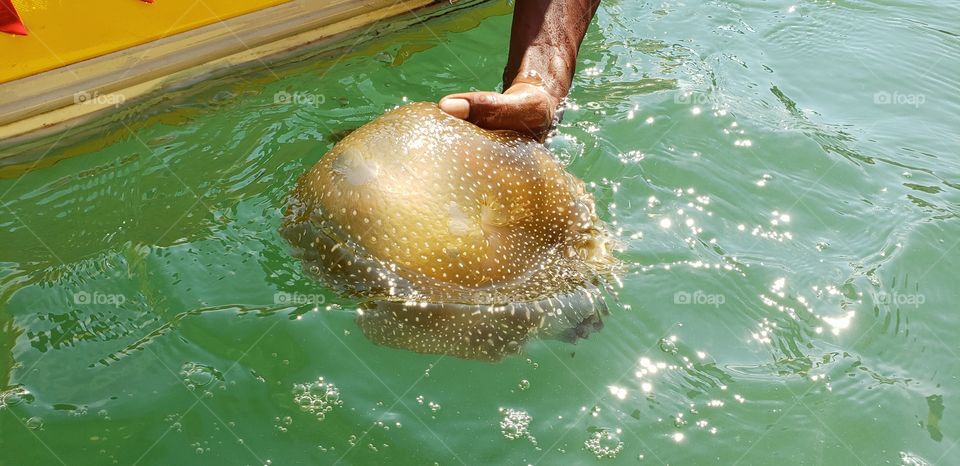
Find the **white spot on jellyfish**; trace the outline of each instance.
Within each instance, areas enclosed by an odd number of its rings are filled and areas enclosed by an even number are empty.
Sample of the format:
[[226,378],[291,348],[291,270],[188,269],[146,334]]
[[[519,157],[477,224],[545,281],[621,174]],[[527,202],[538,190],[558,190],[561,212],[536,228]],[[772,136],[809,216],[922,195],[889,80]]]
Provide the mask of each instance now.
[[356,186],[365,184],[376,178],[379,173],[379,167],[376,162],[364,159],[361,153],[356,148],[348,147],[343,152],[334,162],[333,170],[342,175],[349,184]]
[[458,204],[452,200],[448,205],[448,211],[450,215],[450,218],[448,226],[451,233],[458,236],[466,235],[471,229],[471,223],[469,219]]

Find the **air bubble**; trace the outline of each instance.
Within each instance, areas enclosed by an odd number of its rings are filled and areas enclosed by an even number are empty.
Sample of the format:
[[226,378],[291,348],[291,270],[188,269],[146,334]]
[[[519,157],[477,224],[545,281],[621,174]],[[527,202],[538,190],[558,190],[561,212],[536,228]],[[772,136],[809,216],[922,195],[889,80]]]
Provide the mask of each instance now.
[[277,417],[274,418],[275,423],[275,427],[278,431],[283,432],[287,432],[288,428],[293,422],[292,416],[287,416],[283,418]]
[[670,354],[677,354],[679,350],[676,343],[674,339],[667,338],[663,338],[659,340],[659,348],[664,352]]
[[331,412],[334,408],[342,405],[339,389],[333,384],[326,381],[323,377],[319,377],[316,381],[302,384],[295,384],[293,388],[294,402],[299,406],[302,411],[312,414],[319,420],[323,420],[327,413]]
[[615,458],[623,449],[624,445],[617,434],[609,430],[601,430],[596,432],[584,442],[584,447],[599,459],[604,458]]
[[21,386],[15,386],[7,390],[0,392],[0,409],[7,407],[10,407],[18,405],[22,403],[32,403],[34,399],[33,395],[25,388]]
[[42,430],[44,425],[44,420],[40,417],[32,417],[27,419],[25,423],[26,427],[31,430]]
[[182,365],[180,374],[187,386],[192,390],[198,387],[203,387],[208,385],[216,380],[223,381],[223,376],[218,370],[211,366],[191,362],[187,362]]
[[500,408],[500,411],[504,416],[500,423],[501,432],[505,438],[512,440],[523,438],[531,438],[528,428],[532,418],[526,411]]

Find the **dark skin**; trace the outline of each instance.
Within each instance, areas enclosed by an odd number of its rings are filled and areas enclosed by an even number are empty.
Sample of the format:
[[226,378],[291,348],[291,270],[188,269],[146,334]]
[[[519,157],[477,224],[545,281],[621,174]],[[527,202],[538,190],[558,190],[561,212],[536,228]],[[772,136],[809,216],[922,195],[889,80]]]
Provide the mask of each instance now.
[[569,91],[575,70],[577,53],[587,29],[599,5],[599,0],[517,0],[512,23],[509,54],[503,77],[506,89],[503,93],[491,92],[472,92],[452,94],[440,99],[439,107],[449,114],[492,130],[513,130],[543,140],[553,123],[558,106]]

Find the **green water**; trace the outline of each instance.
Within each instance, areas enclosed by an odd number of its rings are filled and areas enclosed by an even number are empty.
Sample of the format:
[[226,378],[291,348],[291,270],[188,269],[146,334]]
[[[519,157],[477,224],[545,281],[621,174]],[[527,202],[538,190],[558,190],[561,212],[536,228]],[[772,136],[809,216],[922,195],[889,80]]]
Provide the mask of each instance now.
[[[629,270],[605,329],[575,346],[553,341],[533,341],[522,354],[496,364],[419,354],[372,345],[354,324],[353,301],[338,298],[305,278],[276,231],[286,194],[295,180],[342,135],[396,104],[498,85],[510,18],[504,5],[469,9],[371,40],[346,39],[351,49],[239,72],[176,92],[112,119],[98,134],[20,149],[44,159],[0,167],[0,464],[581,464],[960,464],[958,265],[960,237],[959,8],[955,2],[850,1],[740,2],[604,2],[583,46],[571,106],[550,145],[570,170],[590,184],[602,216],[619,232]],[[312,400],[324,416],[298,407],[298,386],[322,379]],[[510,409],[529,421],[527,437],[503,421]]]

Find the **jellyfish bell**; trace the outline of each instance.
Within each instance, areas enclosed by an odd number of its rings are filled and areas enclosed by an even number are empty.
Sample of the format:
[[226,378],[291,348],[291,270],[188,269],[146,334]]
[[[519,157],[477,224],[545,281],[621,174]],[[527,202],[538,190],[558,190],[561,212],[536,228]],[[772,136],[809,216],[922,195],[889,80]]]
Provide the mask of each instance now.
[[281,231],[308,274],[346,296],[363,299],[357,321],[366,336],[378,344],[475,359],[495,360],[517,351],[532,335],[574,342],[601,327],[600,316],[608,312],[602,290],[603,277],[613,273],[619,262],[611,255],[612,239],[595,213],[594,202],[581,181],[568,173],[542,145],[517,133],[485,130],[443,112],[433,104],[414,103],[391,110],[346,136],[299,180],[290,198]]

